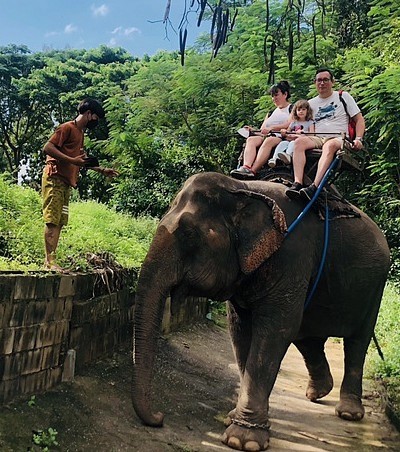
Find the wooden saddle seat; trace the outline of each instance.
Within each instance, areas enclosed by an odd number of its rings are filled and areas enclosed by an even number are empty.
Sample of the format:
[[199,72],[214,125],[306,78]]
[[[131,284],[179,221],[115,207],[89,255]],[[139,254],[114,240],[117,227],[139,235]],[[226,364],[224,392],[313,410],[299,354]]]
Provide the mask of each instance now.
[[[336,175],[340,175],[344,170],[355,174],[361,174],[365,167],[368,158],[368,154],[366,150],[354,151],[351,146],[351,142],[346,137],[343,133],[342,140],[342,145],[341,149],[337,151],[336,155],[340,158],[339,164],[335,171]],[[317,169],[319,159],[322,153],[322,149],[314,149],[306,151],[305,179],[305,183],[311,183],[315,176]],[[276,177],[276,175],[283,176],[292,180],[293,174],[292,166],[286,166],[278,165],[274,168],[269,168],[267,164],[260,170],[257,176],[257,179],[266,180],[272,179]],[[243,155],[245,144],[243,146],[243,150],[238,159],[238,163],[240,166],[243,162]]]

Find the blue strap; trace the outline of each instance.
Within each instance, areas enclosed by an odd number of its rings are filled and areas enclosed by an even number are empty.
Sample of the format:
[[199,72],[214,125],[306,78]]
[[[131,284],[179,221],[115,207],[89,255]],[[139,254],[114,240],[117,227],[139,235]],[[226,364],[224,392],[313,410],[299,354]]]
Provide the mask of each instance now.
[[340,158],[338,155],[331,163],[326,172],[312,199],[309,202],[304,209],[293,222],[289,227],[285,235],[286,238],[296,227],[301,221],[312,206],[320,194],[322,190],[326,184],[329,177],[332,172],[337,166],[339,164]]
[[[329,177],[334,169],[336,168],[339,162],[340,158],[338,155],[331,163],[326,172],[322,180],[313,197],[306,206],[303,210],[293,222],[288,229],[285,235],[286,238],[296,227],[301,221],[312,206],[320,194],[327,182]],[[325,217],[324,240],[324,246],[320,264],[318,271],[317,276],[314,282],[313,286],[308,295],[304,305],[304,310],[306,310],[314,294],[322,274],[323,268],[325,263],[329,239],[329,212],[327,198],[325,200]]]
[[308,295],[304,305],[304,310],[306,310],[314,294],[322,274],[323,268],[325,263],[328,246],[329,238],[329,212],[327,199],[326,198],[325,211],[325,217],[324,240],[324,246],[320,264],[317,275],[312,288]]

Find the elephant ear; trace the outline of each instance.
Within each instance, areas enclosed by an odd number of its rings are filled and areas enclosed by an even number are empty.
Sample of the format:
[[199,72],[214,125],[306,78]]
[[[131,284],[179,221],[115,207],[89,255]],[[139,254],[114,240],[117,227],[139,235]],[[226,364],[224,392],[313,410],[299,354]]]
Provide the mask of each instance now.
[[235,223],[237,230],[237,238],[238,242],[237,246],[240,266],[243,273],[248,274],[254,271],[276,251],[278,250],[284,238],[287,227],[286,220],[283,212],[274,200],[263,194],[242,189],[234,192],[241,195],[245,195],[239,204],[239,208],[235,219]]

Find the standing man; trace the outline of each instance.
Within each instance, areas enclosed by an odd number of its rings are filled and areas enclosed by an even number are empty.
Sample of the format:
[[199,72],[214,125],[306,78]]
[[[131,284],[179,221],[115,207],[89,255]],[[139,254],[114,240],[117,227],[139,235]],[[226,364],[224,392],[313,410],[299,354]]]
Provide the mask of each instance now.
[[[352,145],[354,150],[360,150],[363,146],[362,141],[365,130],[365,122],[360,110],[352,96],[346,92],[342,92],[342,97],[347,106],[348,115],[338,92],[333,90],[334,78],[332,71],[325,68],[317,69],[314,81],[319,95],[308,101],[314,114],[316,136],[308,136],[300,137],[296,140],[294,145],[293,164],[295,180],[291,187],[286,190],[286,195],[292,199],[302,197],[307,200],[311,200],[331,163],[335,157],[336,153],[342,147],[342,138],[337,136],[343,132],[348,133],[349,117],[355,120],[356,126],[356,137]],[[315,148],[323,150],[319,161],[316,175],[313,183],[307,187],[303,186],[304,169],[306,161],[306,151]],[[318,137],[318,133],[325,134]],[[327,135],[332,132],[332,136]]]
[[[45,268],[58,271],[64,270],[56,262],[56,252],[62,227],[68,223],[68,210],[71,187],[76,188],[81,167],[88,167],[88,160],[83,148],[85,128],[92,129],[98,125],[99,119],[104,118],[105,113],[100,103],[96,100],[87,98],[78,105],[78,116],[73,120],[62,124],[58,127],[43,148],[46,155],[46,162],[42,179],[43,215],[45,223],[44,239],[45,243]],[[118,172],[112,169],[92,165],[91,169],[108,177],[118,176]]]

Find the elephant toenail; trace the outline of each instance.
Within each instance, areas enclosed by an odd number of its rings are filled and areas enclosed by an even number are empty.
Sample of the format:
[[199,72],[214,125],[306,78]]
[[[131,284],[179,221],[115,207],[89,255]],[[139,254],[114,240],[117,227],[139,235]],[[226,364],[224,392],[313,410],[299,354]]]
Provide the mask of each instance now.
[[234,449],[241,450],[242,448],[241,442],[238,438],[234,437],[230,437],[228,440],[227,445],[232,448]]
[[257,452],[261,450],[259,445],[257,442],[253,441],[247,441],[244,446],[244,450],[250,452]]

